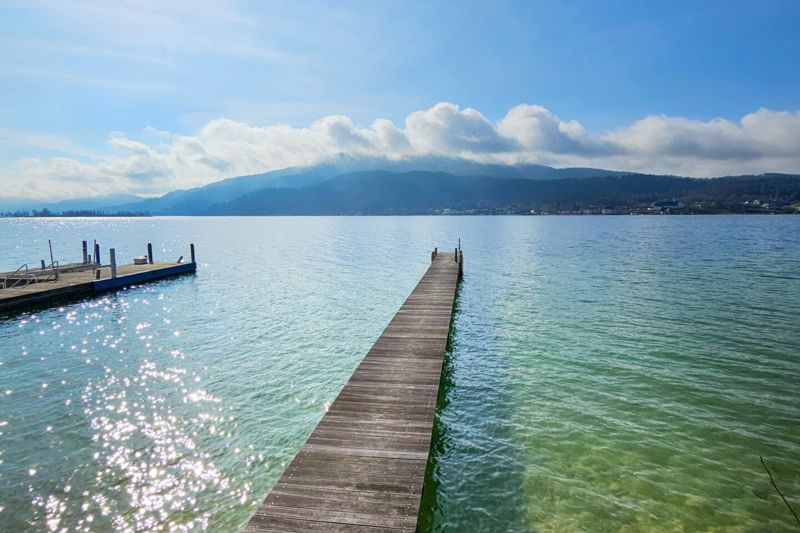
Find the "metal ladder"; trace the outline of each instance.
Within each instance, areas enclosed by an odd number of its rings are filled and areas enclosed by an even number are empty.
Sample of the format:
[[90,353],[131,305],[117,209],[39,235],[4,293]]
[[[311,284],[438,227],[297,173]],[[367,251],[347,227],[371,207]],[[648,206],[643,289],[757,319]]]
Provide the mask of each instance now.
[[[12,273],[6,276],[2,282],[0,282],[0,289],[7,289],[12,288],[23,283],[26,285],[36,282],[36,277],[32,274],[30,272],[27,264],[23,264]],[[16,275],[21,273],[24,272],[19,278],[15,278]]]

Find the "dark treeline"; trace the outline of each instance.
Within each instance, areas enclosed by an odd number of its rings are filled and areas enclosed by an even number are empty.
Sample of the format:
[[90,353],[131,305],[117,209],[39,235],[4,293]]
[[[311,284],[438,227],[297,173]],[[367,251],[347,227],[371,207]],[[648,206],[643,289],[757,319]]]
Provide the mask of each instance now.
[[240,193],[252,184],[252,177],[235,178],[193,190],[169,193],[163,197],[107,209],[55,210],[47,209],[1,213],[6,217],[132,217],[150,216],[149,212],[165,215],[412,215],[439,214],[630,214],[670,213],[677,214],[767,213],[800,213],[800,176],[785,174],[727,177],[704,179],[657,175],[627,174],[539,179],[492,174],[467,176],[437,171],[394,172],[379,170],[343,173],[329,178],[324,175],[314,176],[321,181],[309,183],[306,174],[300,174],[299,186],[295,180]]
[[325,215],[390,214],[479,213],[581,212],[603,208],[615,213],[640,212],[666,201],[681,202],[683,207],[670,212],[724,213],[731,212],[795,212],[800,199],[800,176],[788,175],[746,176],[706,179],[648,175],[632,175],[544,180],[510,179],[491,177],[468,177],[439,172],[360,172],[343,175],[313,186],[299,189],[275,188],[258,190],[231,201],[213,206],[201,214],[236,215]]
[[150,213],[132,212],[117,212],[107,213],[103,211],[95,210],[68,210],[57,212],[45,208],[41,210],[19,210],[12,212],[0,212],[0,217],[8,218],[12,217],[17,218],[50,217],[149,217]]

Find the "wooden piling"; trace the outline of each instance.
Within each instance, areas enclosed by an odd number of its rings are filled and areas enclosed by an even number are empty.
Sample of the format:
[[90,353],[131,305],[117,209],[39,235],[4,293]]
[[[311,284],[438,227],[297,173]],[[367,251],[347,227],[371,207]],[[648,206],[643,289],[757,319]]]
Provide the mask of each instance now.
[[195,263],[196,262],[195,251],[195,246],[192,242],[190,245],[190,251],[191,263]]
[[459,269],[456,256],[451,262],[449,253],[435,254],[433,263],[351,377],[318,425],[245,528],[246,532],[352,531],[377,533],[386,532],[415,531],[429,452],[442,368],[451,322]]
[[101,264],[100,257],[100,248],[99,244],[95,243],[94,248],[94,256],[96,264]]
[[82,240],[82,253],[83,261],[82,259],[83,264],[87,264],[89,262],[88,259],[88,244],[86,240]]
[[153,257],[153,253],[152,244],[148,242],[147,246],[147,250],[148,264],[153,264],[154,262]]
[[109,253],[110,251],[110,260],[111,278],[113,279],[117,277],[117,267],[116,262],[115,249],[114,248],[110,248]]

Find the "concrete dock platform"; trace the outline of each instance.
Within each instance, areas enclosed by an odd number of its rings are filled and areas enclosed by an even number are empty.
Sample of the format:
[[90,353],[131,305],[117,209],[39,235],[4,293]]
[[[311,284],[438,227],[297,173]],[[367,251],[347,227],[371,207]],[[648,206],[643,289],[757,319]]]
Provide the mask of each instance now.
[[[73,264],[66,268],[59,269],[57,279],[54,275],[39,277],[40,281],[32,283],[20,282],[8,288],[0,288],[0,313],[10,311],[22,311],[28,308],[36,307],[67,299],[83,297],[109,290],[196,271],[196,263],[155,262],[150,264],[137,265],[133,264],[116,265],[116,276],[112,278],[112,270],[109,265]],[[0,280],[9,279],[10,273],[0,273]]]

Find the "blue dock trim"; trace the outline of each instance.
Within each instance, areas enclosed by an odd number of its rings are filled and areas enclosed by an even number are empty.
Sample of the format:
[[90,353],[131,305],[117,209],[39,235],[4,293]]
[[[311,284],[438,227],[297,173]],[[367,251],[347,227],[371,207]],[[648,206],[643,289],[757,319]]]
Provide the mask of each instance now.
[[163,278],[196,271],[196,262],[190,262],[153,270],[106,279],[98,280],[92,282],[92,286],[95,292],[105,291]]

